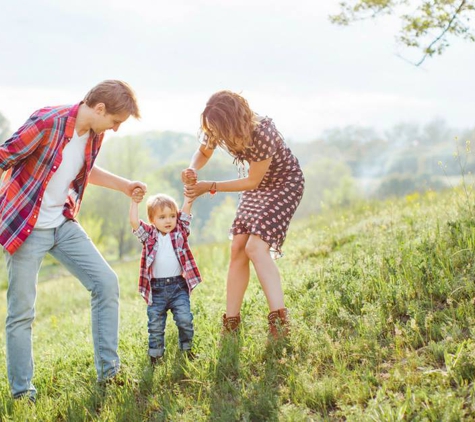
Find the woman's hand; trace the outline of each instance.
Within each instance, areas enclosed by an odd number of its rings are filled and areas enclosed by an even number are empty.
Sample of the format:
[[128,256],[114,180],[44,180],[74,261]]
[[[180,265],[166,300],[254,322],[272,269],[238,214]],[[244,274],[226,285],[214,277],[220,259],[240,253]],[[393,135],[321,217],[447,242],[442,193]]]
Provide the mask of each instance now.
[[181,174],[182,180],[182,182],[186,185],[192,185],[196,183],[197,181],[197,171],[193,168],[188,168],[183,170]]
[[211,182],[203,181],[195,181],[195,183],[193,184],[185,184],[184,189],[184,195],[192,200],[208,192],[211,186]]

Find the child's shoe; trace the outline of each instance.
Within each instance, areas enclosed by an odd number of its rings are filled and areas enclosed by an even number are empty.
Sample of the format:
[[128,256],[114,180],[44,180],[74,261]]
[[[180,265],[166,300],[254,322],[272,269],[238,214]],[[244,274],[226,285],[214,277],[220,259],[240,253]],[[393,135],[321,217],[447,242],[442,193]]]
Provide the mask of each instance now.
[[182,353],[187,359],[191,361],[196,359],[200,356],[199,355],[195,353],[191,350],[183,350]]
[[152,366],[153,367],[154,367],[162,363],[163,361],[163,355],[161,356],[150,356],[150,362]]

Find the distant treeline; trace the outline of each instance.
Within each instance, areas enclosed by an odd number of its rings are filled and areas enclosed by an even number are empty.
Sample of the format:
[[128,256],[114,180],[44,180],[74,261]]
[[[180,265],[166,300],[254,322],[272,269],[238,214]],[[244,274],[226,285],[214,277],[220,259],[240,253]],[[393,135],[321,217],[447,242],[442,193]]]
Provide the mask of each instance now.
[[383,198],[404,195],[417,191],[437,190],[445,187],[459,179],[463,173],[467,175],[475,170],[475,161],[470,153],[471,142],[475,137],[475,128],[462,130],[448,127],[443,120],[435,120],[426,125],[401,123],[388,130],[383,134],[379,134],[372,128],[353,126],[328,130],[318,139],[308,144],[294,144],[293,148],[305,168],[310,168],[316,163],[327,160],[343,163],[357,189],[358,194],[367,197]]
[[[449,128],[443,120],[435,120],[424,126],[402,123],[381,134],[369,127],[351,126],[328,130],[315,140],[307,143],[287,142],[300,161],[306,178],[306,190],[296,218],[318,213],[324,208],[349,205],[363,198],[382,198],[405,195],[418,191],[438,190],[457,183],[462,175],[467,175],[475,171],[475,162],[470,152],[470,141],[475,138],[475,129],[464,130]],[[105,142],[97,162],[99,166],[130,179],[145,181],[148,185],[148,193],[164,192],[176,198],[180,205],[183,199],[183,187],[181,181],[181,170],[187,167],[192,156],[199,144],[196,135],[172,132],[155,132],[151,131],[131,136],[115,137]],[[107,255],[121,259],[131,254],[135,255],[140,248],[129,227],[128,218],[129,200],[123,194],[91,185],[86,192],[80,216],[80,220],[92,238]],[[193,207],[194,220],[190,240],[196,244],[222,241],[226,239],[239,196],[234,194],[219,193],[212,197],[205,195],[197,199]],[[222,180],[238,178],[238,174],[232,158],[224,152],[217,151],[206,168],[198,173],[201,180]],[[144,203],[140,209],[142,218],[146,218]],[[9,126],[0,119],[4,128]]]

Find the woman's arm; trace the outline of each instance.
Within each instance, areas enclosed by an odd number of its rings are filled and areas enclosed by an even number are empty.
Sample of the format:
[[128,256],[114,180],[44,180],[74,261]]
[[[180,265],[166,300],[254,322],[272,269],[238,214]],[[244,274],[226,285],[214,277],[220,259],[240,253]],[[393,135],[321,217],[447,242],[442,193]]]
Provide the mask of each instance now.
[[199,149],[196,151],[192,157],[189,167],[194,169],[199,170],[205,166],[213,154],[214,150],[208,148],[207,149],[205,145],[200,145]]
[[182,182],[185,184],[195,184],[197,177],[197,171],[204,167],[213,154],[214,150],[206,148],[206,145],[201,145],[197,151],[193,155],[191,159],[190,164],[188,168],[182,171]]
[[131,198],[135,188],[140,188],[142,193],[142,198],[144,194],[145,195],[147,188],[146,184],[138,181],[131,181],[116,175],[98,167],[94,166],[89,176],[89,183],[100,186],[123,192],[125,194]]
[[210,181],[200,181],[192,185],[185,185],[185,195],[190,198],[193,199],[213,189],[213,190],[225,192],[236,192],[256,189],[259,185],[267,172],[272,160],[272,156],[267,159],[262,161],[250,163],[249,172],[248,176],[244,178],[225,181],[214,182]]

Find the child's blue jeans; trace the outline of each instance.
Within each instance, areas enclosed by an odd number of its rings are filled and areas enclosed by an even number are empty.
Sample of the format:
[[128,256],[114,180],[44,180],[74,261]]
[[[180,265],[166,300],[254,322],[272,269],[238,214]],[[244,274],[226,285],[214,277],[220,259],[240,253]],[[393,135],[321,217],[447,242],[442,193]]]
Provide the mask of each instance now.
[[156,357],[162,357],[165,351],[165,330],[168,310],[171,310],[173,317],[178,329],[179,346],[180,350],[184,351],[191,350],[194,332],[193,323],[193,316],[190,309],[189,289],[185,279],[181,276],[176,276],[167,278],[152,278],[151,282],[153,303],[147,307],[148,321],[149,343],[149,356]]

